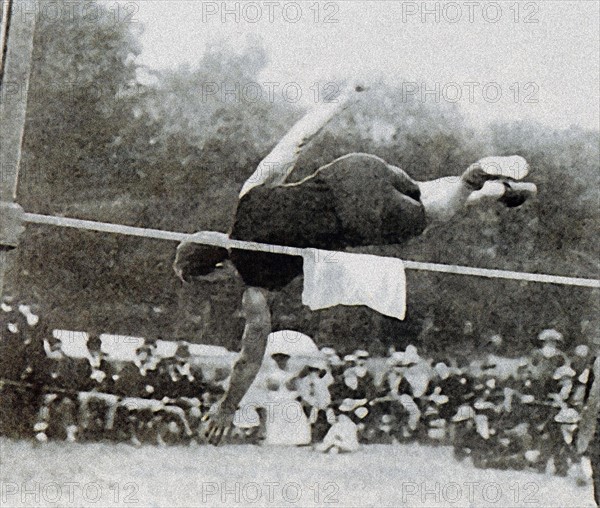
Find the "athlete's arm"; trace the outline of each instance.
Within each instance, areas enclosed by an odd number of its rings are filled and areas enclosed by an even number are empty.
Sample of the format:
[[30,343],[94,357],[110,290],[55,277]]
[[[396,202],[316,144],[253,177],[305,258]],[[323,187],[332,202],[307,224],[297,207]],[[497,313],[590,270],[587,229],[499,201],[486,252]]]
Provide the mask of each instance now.
[[242,340],[242,347],[240,355],[233,367],[228,389],[223,398],[213,406],[205,418],[208,422],[206,430],[206,436],[209,442],[216,445],[228,434],[233,424],[234,416],[239,404],[250,386],[253,382],[261,366],[269,335],[271,331],[271,322],[269,308],[265,296],[259,288],[249,288],[245,291],[242,301],[242,309],[246,322]]

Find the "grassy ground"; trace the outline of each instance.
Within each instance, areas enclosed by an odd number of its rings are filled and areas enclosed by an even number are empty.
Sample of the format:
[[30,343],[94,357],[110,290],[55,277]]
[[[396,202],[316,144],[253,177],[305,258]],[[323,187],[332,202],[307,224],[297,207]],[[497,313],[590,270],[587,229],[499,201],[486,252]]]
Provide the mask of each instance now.
[[571,479],[531,473],[475,469],[468,462],[458,463],[449,448],[430,448],[416,445],[402,446],[368,446],[353,454],[321,454],[307,448],[274,448],[250,446],[198,447],[133,447],[128,445],[51,443],[43,445],[13,441],[2,438],[0,442],[0,506],[61,506],[144,506],[341,506],[415,506],[576,507],[594,506],[590,486],[580,487]]

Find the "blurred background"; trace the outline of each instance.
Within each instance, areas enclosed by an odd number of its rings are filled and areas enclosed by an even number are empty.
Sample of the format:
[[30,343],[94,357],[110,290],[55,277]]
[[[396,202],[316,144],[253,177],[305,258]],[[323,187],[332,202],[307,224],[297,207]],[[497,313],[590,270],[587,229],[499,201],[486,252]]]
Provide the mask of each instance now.
[[[230,229],[239,189],[263,157],[314,102],[314,83],[322,95],[350,79],[363,79],[372,87],[368,95],[329,125],[307,149],[291,179],[299,179],[338,156],[355,151],[374,153],[420,180],[459,174],[474,161],[489,155],[520,155],[529,160],[539,196],[519,209],[467,210],[449,226],[432,230],[412,243],[379,252],[416,260],[592,278],[598,278],[599,171],[597,2],[529,2],[538,10],[504,11],[499,22],[490,23],[478,9],[473,21],[447,22],[455,13],[440,11],[439,22],[422,16],[420,1],[398,6],[335,2],[321,3],[320,19],[337,19],[337,23],[317,23],[307,3],[298,24],[282,20],[248,23],[249,10],[223,19],[218,2],[216,14],[195,2],[146,2],[94,3],[94,17],[76,9],[71,16],[41,15],[37,29],[18,202],[28,211],[186,232]],[[51,328],[172,339],[238,348],[244,322],[236,316],[243,286],[233,270],[225,280],[183,286],[171,270],[176,244],[85,232],[29,226],[7,291],[38,308]],[[563,333],[567,346],[598,339],[599,294],[597,290],[414,272],[408,273],[408,317],[402,324],[362,309],[339,308],[310,314],[300,304],[301,284],[292,285],[275,303],[277,327],[298,330],[341,352],[365,345],[373,354],[417,342],[421,350],[467,356],[491,351],[511,357],[531,349],[540,330],[553,327]],[[466,81],[500,84],[503,99],[454,100],[420,92],[458,82],[464,94]],[[269,92],[268,82],[294,83],[304,92],[301,101]],[[248,83],[261,92],[250,96],[238,92]],[[418,84],[417,93],[407,93],[407,84]]]

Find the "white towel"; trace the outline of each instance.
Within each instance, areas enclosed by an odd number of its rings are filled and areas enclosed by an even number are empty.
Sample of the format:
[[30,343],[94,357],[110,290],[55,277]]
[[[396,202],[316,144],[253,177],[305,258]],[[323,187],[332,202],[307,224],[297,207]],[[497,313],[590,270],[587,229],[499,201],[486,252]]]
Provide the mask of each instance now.
[[384,315],[403,320],[406,312],[406,281],[404,265],[401,259],[371,255],[337,252],[333,253],[308,248],[304,255],[304,282],[302,302],[312,310],[323,309],[338,305],[365,305]]

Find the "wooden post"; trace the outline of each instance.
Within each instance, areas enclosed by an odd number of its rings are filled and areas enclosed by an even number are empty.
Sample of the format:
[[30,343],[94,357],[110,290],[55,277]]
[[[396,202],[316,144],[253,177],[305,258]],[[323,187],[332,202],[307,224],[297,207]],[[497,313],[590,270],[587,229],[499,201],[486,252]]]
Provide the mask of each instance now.
[[[3,16],[0,42],[4,45],[0,49],[5,57],[1,60],[2,68],[0,87],[0,202],[13,203],[16,199],[19,169],[27,106],[27,98],[31,68],[36,14],[20,8],[27,4],[36,6],[37,2],[26,2],[19,0],[3,0],[2,8]],[[3,289],[5,276],[14,253],[9,253],[6,248],[0,248],[0,296]]]
[[0,53],[0,82],[1,84],[4,65],[4,61],[5,53],[9,22],[8,23],[10,10],[11,0],[2,0],[1,10],[0,15],[0,47],[2,50]]

